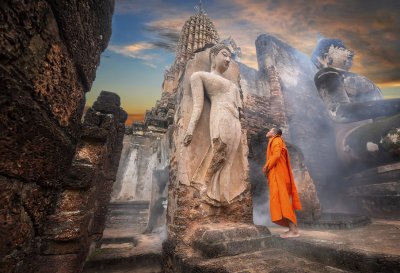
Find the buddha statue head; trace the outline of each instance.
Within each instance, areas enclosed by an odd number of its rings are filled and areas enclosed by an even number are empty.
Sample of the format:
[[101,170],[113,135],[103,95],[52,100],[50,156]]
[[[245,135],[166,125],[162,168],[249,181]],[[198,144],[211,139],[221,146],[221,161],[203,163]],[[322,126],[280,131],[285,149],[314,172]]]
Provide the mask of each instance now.
[[351,70],[354,52],[348,50],[342,41],[337,39],[328,39],[324,38],[319,40],[316,47],[311,55],[311,59],[318,69],[327,68],[325,67],[330,67],[347,71]]
[[213,46],[210,50],[210,55],[211,71],[216,71],[222,74],[223,73],[227,70],[231,61],[232,55],[232,54],[229,48],[225,45],[220,43]]

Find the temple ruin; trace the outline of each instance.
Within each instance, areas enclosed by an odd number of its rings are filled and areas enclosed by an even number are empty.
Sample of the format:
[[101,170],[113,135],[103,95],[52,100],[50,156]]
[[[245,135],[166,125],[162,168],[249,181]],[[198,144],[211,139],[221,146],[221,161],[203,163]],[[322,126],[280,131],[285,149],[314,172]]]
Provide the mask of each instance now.
[[[100,59],[110,40],[114,0],[71,2],[47,0],[32,2],[7,0],[0,7],[2,25],[8,27],[0,29],[1,67],[0,83],[3,88],[0,101],[0,186],[0,272],[88,273],[115,272],[216,273],[227,272],[397,272],[400,265],[399,251],[399,166],[400,99],[384,100],[379,89],[366,77],[350,72],[352,55],[339,39],[321,40],[311,58],[272,34],[261,34],[255,40],[258,70],[239,62],[240,49],[233,38],[220,39],[217,29],[200,3],[195,13],[183,24],[173,64],[165,72],[160,99],[145,114],[144,121],[125,124],[128,115],[121,107],[120,97],[112,91],[102,91],[93,105],[85,109],[85,93],[90,90]],[[273,127],[282,127],[303,209],[297,215],[302,237],[287,240],[276,236],[283,228],[270,225],[268,187],[262,168],[265,162],[266,132]],[[77,20],[82,28],[74,27]]]

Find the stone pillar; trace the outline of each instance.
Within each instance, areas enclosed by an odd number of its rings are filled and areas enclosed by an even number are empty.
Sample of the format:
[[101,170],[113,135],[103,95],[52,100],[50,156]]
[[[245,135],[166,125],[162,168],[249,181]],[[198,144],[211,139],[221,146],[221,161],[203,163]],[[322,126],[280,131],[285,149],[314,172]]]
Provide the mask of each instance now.
[[115,180],[117,169],[122,148],[122,140],[124,132],[124,125],[127,115],[120,107],[119,97],[114,93],[102,91],[92,108],[88,109],[84,119],[82,136],[70,169],[64,181],[64,187],[57,201],[54,213],[47,217],[47,224],[43,231],[44,235],[41,244],[41,252],[36,259],[41,262],[36,265],[35,272],[46,272],[49,262],[54,268],[54,272],[64,272],[72,273],[81,271],[92,242],[96,243],[101,239],[105,224],[107,209],[113,184]]

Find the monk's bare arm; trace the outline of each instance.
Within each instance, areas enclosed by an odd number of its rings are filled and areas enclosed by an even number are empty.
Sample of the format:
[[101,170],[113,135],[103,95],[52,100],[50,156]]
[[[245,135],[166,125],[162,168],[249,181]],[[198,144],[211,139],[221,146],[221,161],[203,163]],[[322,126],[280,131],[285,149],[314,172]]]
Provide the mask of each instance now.
[[191,86],[193,101],[193,105],[191,117],[186,133],[186,135],[184,141],[184,145],[189,145],[192,139],[192,136],[195,128],[200,118],[201,113],[202,113],[204,102],[204,91],[203,82],[201,77],[201,73],[196,72],[191,76],[190,83],[191,81]]
[[266,164],[266,168],[268,171],[275,166],[278,160],[281,155],[282,148],[282,144],[281,141],[276,140],[272,143],[271,147],[272,151],[272,155],[268,159]]

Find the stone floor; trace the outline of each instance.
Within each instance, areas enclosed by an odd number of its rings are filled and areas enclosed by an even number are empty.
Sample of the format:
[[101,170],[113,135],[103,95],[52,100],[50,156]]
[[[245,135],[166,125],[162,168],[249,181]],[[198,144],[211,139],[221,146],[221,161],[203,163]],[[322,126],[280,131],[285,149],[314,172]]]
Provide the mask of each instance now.
[[[301,237],[292,239],[281,239],[278,235],[286,229],[276,226],[270,226],[269,228],[273,235],[272,247],[255,252],[213,259],[204,259],[198,257],[196,267],[187,266],[187,272],[225,272],[238,273],[273,272],[384,272],[400,272],[400,221],[395,221],[372,219],[372,224],[362,227],[346,230],[301,230]],[[104,235],[102,246],[91,255],[85,266],[84,273],[161,273],[161,239],[159,234],[141,234],[146,225],[148,209],[146,204],[142,203],[112,205],[110,215]]]
[[295,255],[285,250],[278,248],[267,248],[262,250],[254,252],[241,254],[234,256],[221,257],[213,259],[204,259],[196,255],[190,256],[190,257],[183,255],[178,258],[176,263],[181,270],[180,272],[189,273],[326,273],[352,272],[302,258]]
[[277,236],[287,229],[275,226],[269,227],[271,232],[274,236],[273,245],[307,259],[330,265],[334,265],[351,271],[360,272],[400,272],[400,221],[394,221],[387,220],[373,219],[370,225],[347,230],[312,230],[302,229],[300,238],[286,239],[282,239]]
[[[396,221],[373,219],[372,224],[362,227],[345,230],[315,230],[305,229],[301,230],[301,237],[297,238],[291,240],[329,246],[333,248],[344,248],[379,254],[392,255],[400,255],[400,221]],[[273,235],[278,235],[288,229],[274,225],[269,227],[270,230]]]

